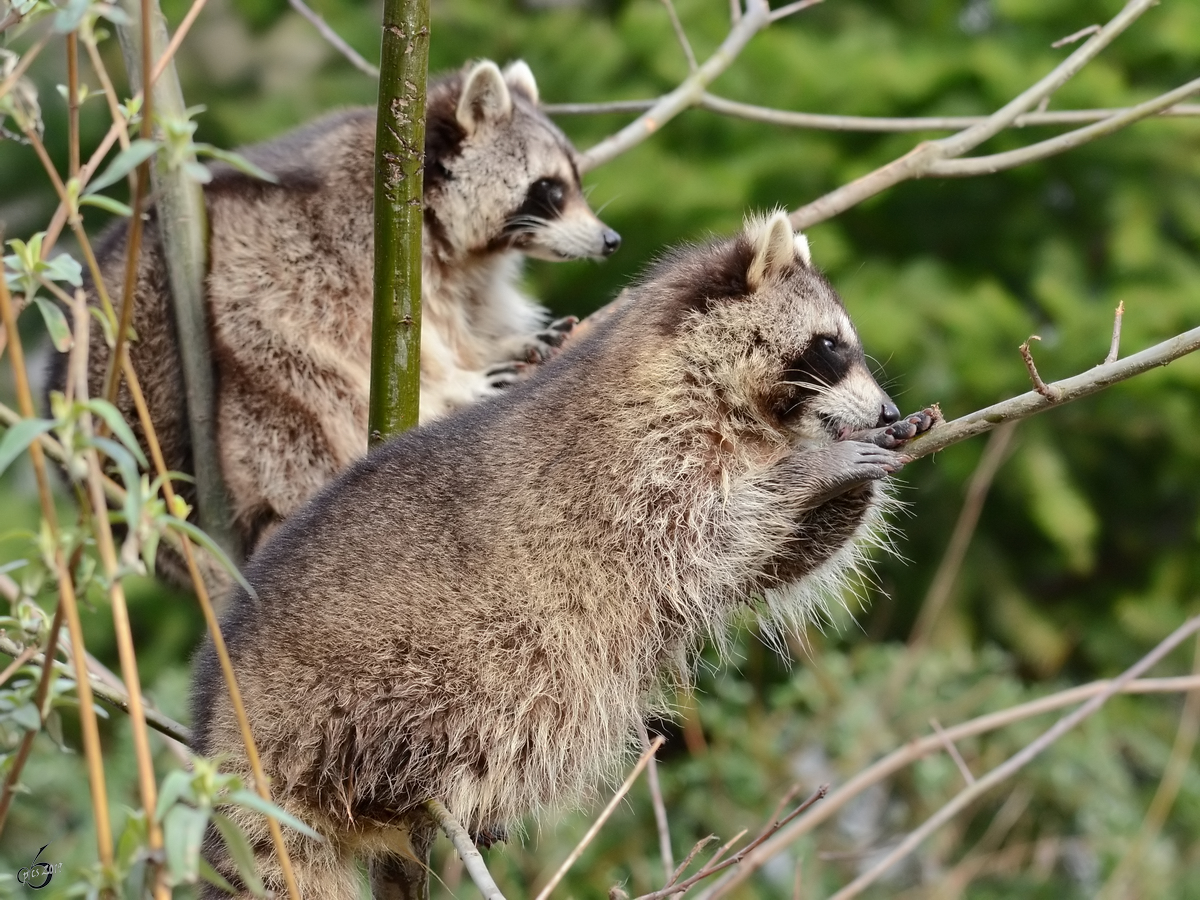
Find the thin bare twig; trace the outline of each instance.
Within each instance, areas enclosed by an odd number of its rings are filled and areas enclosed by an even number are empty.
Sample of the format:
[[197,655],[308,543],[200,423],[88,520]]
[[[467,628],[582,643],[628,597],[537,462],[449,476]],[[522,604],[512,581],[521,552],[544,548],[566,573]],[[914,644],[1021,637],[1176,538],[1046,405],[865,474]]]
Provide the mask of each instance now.
[[[879,133],[904,133],[928,131],[958,131],[987,121],[988,116],[880,117],[830,114],[783,110],[732,100],[705,92],[697,107],[724,115],[788,127],[835,131]],[[1073,125],[1082,125],[1101,121],[1128,111],[1131,107],[1047,111],[1042,110],[1020,114],[1011,125],[1016,128]],[[552,115],[585,115],[642,112],[651,108],[657,100],[646,99],[582,103],[543,104],[543,110]],[[1161,118],[1188,118],[1200,116],[1200,104],[1184,104],[1180,103],[1154,114]]]
[[[666,809],[658,777],[656,757],[652,755],[647,765],[647,780],[654,812],[662,859],[666,877],[670,878],[675,867]],[[644,723],[639,719],[636,724],[643,751],[650,747],[650,740]]]
[[665,741],[659,735],[643,753],[634,768],[610,801],[573,850],[538,894],[535,900],[545,900],[577,860],[628,791],[642,770]]
[[[1146,848],[1158,835],[1181,789],[1189,767],[1200,731],[1200,689],[1195,689],[1186,695],[1170,757],[1161,780],[1145,816],[1141,829],[1097,896],[1103,900],[1119,900],[1129,895],[1129,883],[1133,876],[1135,867],[1144,862]],[[1193,656],[1192,674],[1200,677],[1200,635],[1198,635]]]
[[769,22],[773,23],[823,2],[825,0],[794,0],[796,1],[773,10],[769,18]]
[[848,900],[857,896],[897,862],[905,857],[929,836],[977,798],[1024,767],[1061,737],[1095,712],[1123,687],[1156,664],[1173,649],[1189,637],[1200,631],[1200,614],[1187,620],[1152,650],[1108,685],[1105,689],[1071,713],[1063,717],[1037,739],[955,796],[868,870],[834,895],[830,900]]
[[663,5],[665,6],[674,31],[687,60],[690,72],[695,73],[698,67],[697,61],[691,46],[673,3],[673,0],[662,0]]
[[0,84],[0,98],[6,96],[24,74],[46,45],[54,33],[49,32],[44,35],[21,56],[13,70]]
[[378,68],[370,63],[363,57],[329,26],[325,20],[302,0],[288,0],[292,8],[310,22],[327,42],[336,49],[356,68],[373,78],[378,79],[380,72]]
[[[939,164],[970,164],[975,161],[956,159],[1012,125],[1017,118],[1057,91],[1138,18],[1155,4],[1158,0],[1131,0],[1118,14],[1047,75],[981,122],[946,138],[923,142],[901,157],[857,179],[794,211],[790,217],[794,228],[803,228],[832,217],[902,181],[950,171],[968,175],[965,170],[939,169]],[[1111,117],[1107,123],[1121,117]],[[1081,128],[1076,135],[1087,130]]]
[[30,645],[14,657],[13,661],[0,674],[0,685],[2,685],[22,666],[38,653],[38,649],[36,645]]
[[715,52],[675,89],[659,98],[652,107],[627,126],[592,147],[580,156],[579,169],[585,172],[608,161],[644,140],[681,112],[697,103],[707,86],[729,66],[753,36],[768,24],[771,10],[766,0],[749,0],[747,9]]
[[1109,351],[1104,360],[1106,364],[1115,362],[1119,357],[1120,340],[1124,310],[1124,302],[1120,301],[1115,312],[1111,342]]
[[442,803],[434,799],[425,800],[424,806],[450,840],[462,861],[469,875],[481,892],[485,900],[505,900],[504,896],[493,880],[481,855],[476,848],[469,834]]
[[949,738],[936,718],[930,718],[929,723],[935,734],[941,739],[946,750],[963,776],[968,785],[974,784],[976,780],[954,742]]
[[[700,895],[698,900],[710,900],[742,883],[785,848],[830,818],[866,789],[882,781],[916,761],[944,749],[943,740],[937,735],[929,735],[909,742],[856,774],[847,782],[831,792],[822,804],[781,831],[756,851],[747,855],[738,869],[729,873]],[[957,741],[996,730],[1011,724],[1077,704],[1106,692],[1115,685],[1113,681],[1102,680],[1064,690],[996,712],[984,715],[943,730],[950,740]],[[1200,688],[1200,676],[1139,679],[1118,687],[1118,693],[1138,694],[1182,692]]]
[[1051,47],[1057,49],[1074,43],[1081,39],[1099,31],[1101,27],[1097,24],[1092,24],[1071,34],[1052,42]]
[[1018,348],[1036,392],[1046,398],[1051,402],[1057,402],[1058,398],[1051,388],[1047,386],[1040,376],[1030,350],[1030,341],[1042,341],[1039,335],[1032,335],[1025,341]]
[[1012,151],[964,159],[945,158],[930,161],[915,177],[967,177],[994,173],[1056,155],[1122,129],[1133,123],[1157,114],[1200,92],[1200,77],[1153,99],[1118,112],[1100,121],[1055,137]]

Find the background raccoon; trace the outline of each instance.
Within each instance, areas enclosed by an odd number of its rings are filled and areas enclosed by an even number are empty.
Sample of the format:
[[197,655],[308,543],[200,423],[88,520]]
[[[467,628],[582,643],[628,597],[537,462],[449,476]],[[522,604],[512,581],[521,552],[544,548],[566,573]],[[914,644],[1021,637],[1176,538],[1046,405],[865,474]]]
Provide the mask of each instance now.
[[[211,234],[207,297],[215,360],[218,442],[237,532],[246,551],[345,466],[366,452],[372,308],[375,109],[361,108],[333,114],[280,139],[245,150],[246,157],[278,178],[273,185],[221,165],[205,190]],[[519,364],[544,360],[570,329],[570,320],[544,329],[546,312],[517,288],[523,254],[553,260],[608,256],[621,240],[591,212],[582,194],[572,144],[538,109],[537,83],[523,61],[503,72],[487,60],[430,83],[425,156],[421,418],[424,422],[499,390],[518,376]],[[129,346],[170,469],[191,473],[192,461],[174,322],[156,223],[151,211],[140,255],[134,323],[139,339]],[[127,231],[122,223],[100,240],[97,252],[111,297],[121,296]],[[92,329],[90,390],[100,393],[109,353],[99,329]],[[63,389],[66,356],[53,363],[48,388]],[[132,399],[123,387],[118,403],[128,422],[138,422]]]
[[[852,573],[880,527],[884,496],[879,481],[907,461],[892,448],[933,423],[930,411],[903,420],[868,370],[855,330],[833,288],[811,267],[806,244],[780,213],[727,240],[676,252],[647,275],[625,304],[528,381],[497,398],[403,436],[360,460],[278,530],[246,570],[258,597],[235,591],[223,627],[258,745],[278,801],[328,837],[319,845],[292,834],[291,856],[305,900],[356,896],[352,860],[427,848],[431,831],[419,804],[432,796],[475,831],[587,795],[622,762],[638,718],[663,709],[662,687],[687,681],[692,656],[710,636],[719,642],[734,612],[749,604],[780,627],[807,617]],[[199,655],[192,703],[198,750],[227,756],[244,772],[244,752],[210,644]],[[250,815],[244,821],[269,888],[282,886],[263,821]],[[236,884],[236,872],[213,833],[205,850],[218,871]]]

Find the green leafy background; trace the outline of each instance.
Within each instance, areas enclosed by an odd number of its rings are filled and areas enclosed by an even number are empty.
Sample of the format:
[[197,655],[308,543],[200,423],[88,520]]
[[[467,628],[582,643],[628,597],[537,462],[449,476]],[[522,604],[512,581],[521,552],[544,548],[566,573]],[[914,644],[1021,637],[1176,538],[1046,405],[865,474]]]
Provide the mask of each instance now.
[[[839,782],[907,739],[928,733],[931,716],[948,725],[1064,685],[1120,672],[1200,606],[1200,359],[1186,359],[1019,426],[930,649],[900,683],[898,659],[944,549],[984,441],[975,439],[906,470],[896,558],[881,559],[866,603],[779,657],[747,625],[736,658],[702,672],[696,705],[666,731],[663,776],[678,860],[698,837],[758,828],[791,783]],[[905,409],[937,401],[951,418],[1029,388],[1016,346],[1036,332],[1034,351],[1046,380],[1086,370],[1106,355],[1114,307],[1124,301],[1126,353],[1200,324],[1200,120],[1152,121],[1038,164],[987,178],[905,183],[810,231],[813,255],[842,293],[884,382]],[[1117,12],[1114,0],[830,0],[759,35],[713,89],[724,96],[787,109],[865,115],[976,114],[994,110],[1065,57],[1050,42]],[[1133,841],[1171,751],[1181,698],[1120,698],[1005,787],[972,806],[870,896],[1092,897]],[[666,245],[734,230],[748,210],[797,206],[903,153],[925,135],[861,135],[790,130],[693,111],[587,178],[593,204],[625,240],[610,262],[529,266],[530,287],[558,313],[585,314],[605,303]],[[473,57],[528,60],[547,102],[645,98],[670,90],[687,71],[662,4],[651,0],[582,4],[434,0],[431,66],[450,69]],[[283,0],[211,0],[178,58],[188,104],[206,104],[196,138],[227,148],[268,138],[335,106],[372,102],[374,84],[333,52]],[[791,897],[798,862],[802,897],[825,897],[960,789],[962,776],[942,754],[881,785],[780,857],[740,891],[742,896]],[[1052,109],[1116,106],[1141,101],[1196,76],[1200,56],[1200,3],[1165,0],[1053,98]],[[41,736],[0,848],[0,880],[51,841],[46,857],[80,868],[95,857],[86,787],[74,719],[64,715],[65,754]],[[164,711],[184,717],[188,659],[204,628],[191,600],[146,580],[129,591],[143,680]],[[602,897],[617,882],[636,895],[663,879],[646,789],[641,782],[561,888],[563,896]],[[1165,830],[1142,851],[1133,897],[1200,897],[1200,773],[1193,759]],[[509,897],[530,896],[568,851],[596,810],[543,820],[488,856]],[[0,141],[0,215],[9,237],[27,238],[48,221],[55,200],[30,148]],[[23,463],[0,479],[0,561],[26,553],[14,532],[37,527],[32,478]],[[368,59],[377,59],[379,7],[347,0],[315,0],[314,7]],[[51,152],[65,169],[65,105],[52,86],[64,81],[62,53],[48,50],[35,65]],[[104,726],[113,809],[137,805],[128,730],[120,715]],[[678,0],[679,13],[701,59],[715,48],[729,27],[725,0]],[[976,775],[999,762],[1050,723],[1043,717],[961,746]],[[948,877],[1008,799],[1021,813],[973,879]],[[87,621],[90,649],[115,667],[111,622],[99,594]],[[590,146],[629,117],[560,118],[579,146]],[[108,127],[102,100],[84,106],[85,153]],[[473,895],[439,848],[437,892]],[[982,150],[1005,150],[1054,132],[1033,128],[1003,133]],[[46,346],[42,319],[28,312],[21,325],[28,344]],[[1191,669],[1190,644],[1155,672],[1180,675]],[[113,40],[103,46],[114,74],[122,70]],[[187,10],[183,0],[166,0],[172,24]],[[103,212],[87,210],[89,230],[103,226]],[[0,394],[12,398],[5,364]]]

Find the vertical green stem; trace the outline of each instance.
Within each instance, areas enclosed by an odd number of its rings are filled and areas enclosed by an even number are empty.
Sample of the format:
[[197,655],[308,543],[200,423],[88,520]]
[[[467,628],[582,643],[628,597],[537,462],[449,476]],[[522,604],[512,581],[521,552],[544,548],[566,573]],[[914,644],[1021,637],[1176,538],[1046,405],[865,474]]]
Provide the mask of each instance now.
[[369,432],[371,445],[418,424],[420,376],[420,308],[422,244],[422,200],[429,29],[429,0],[385,0],[384,10],[376,146],[375,215],[375,268]]

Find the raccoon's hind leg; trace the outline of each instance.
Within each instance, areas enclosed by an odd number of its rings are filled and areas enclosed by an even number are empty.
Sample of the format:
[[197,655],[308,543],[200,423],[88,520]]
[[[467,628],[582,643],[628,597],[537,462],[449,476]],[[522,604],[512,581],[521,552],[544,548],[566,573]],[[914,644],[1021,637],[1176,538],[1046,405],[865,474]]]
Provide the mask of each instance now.
[[370,859],[369,874],[371,893],[374,900],[429,900],[429,868],[430,852],[437,832],[436,825],[426,817],[412,820],[407,834],[408,846],[404,850],[412,852],[382,854]]

